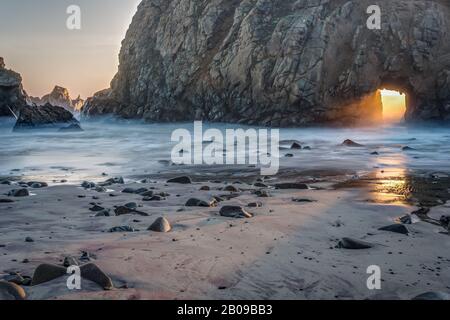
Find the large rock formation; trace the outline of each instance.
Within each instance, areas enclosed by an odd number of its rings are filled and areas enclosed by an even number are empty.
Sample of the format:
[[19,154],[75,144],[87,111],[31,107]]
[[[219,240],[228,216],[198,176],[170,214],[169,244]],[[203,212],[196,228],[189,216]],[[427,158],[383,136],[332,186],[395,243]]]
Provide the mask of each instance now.
[[374,1],[366,0],[142,0],[121,48],[119,70],[111,84],[111,89],[88,100],[84,107],[85,116],[112,113],[129,118],[143,118],[150,121],[170,121],[198,119],[284,126],[323,123],[351,124],[361,120],[371,120],[380,116],[381,100],[376,90],[384,87],[408,93],[407,120],[450,120],[450,3],[445,0],[377,0],[382,12],[382,30],[369,30],[366,23],[369,16],[367,9]]
[[72,112],[75,111],[79,111],[84,103],[84,102],[79,95],[77,99],[72,100],[69,93],[68,89],[60,86],[55,86],[51,93],[45,95],[41,98],[35,97],[30,97],[32,103],[38,106],[42,106],[48,104],[65,108],[67,110]]
[[14,117],[10,109],[14,112],[18,112],[21,108],[27,104],[27,96],[23,89],[22,84],[22,80],[21,75],[11,70],[6,69],[4,59],[0,56],[0,117]]

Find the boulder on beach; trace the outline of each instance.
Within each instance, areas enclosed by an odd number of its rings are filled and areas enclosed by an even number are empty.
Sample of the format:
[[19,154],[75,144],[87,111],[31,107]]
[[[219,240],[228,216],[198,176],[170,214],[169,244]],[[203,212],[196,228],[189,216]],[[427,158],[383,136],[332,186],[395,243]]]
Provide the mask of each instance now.
[[377,229],[381,231],[386,231],[396,233],[407,235],[409,234],[409,230],[408,229],[405,225],[401,224],[395,224],[384,227]]
[[192,181],[190,177],[186,176],[183,176],[174,178],[168,180],[167,183],[187,184],[192,184]]
[[252,218],[253,216],[254,215],[248,212],[243,208],[239,206],[223,206],[220,211],[220,215],[224,217],[237,218]]
[[368,249],[373,247],[373,245],[369,243],[363,241],[350,238],[344,238],[339,242],[338,247],[341,248],[355,250],[364,249]]
[[24,289],[18,285],[14,283],[5,281],[0,281],[0,300],[25,300],[27,295]]
[[21,109],[17,120],[13,130],[18,131],[30,129],[35,129],[48,128],[59,129],[67,127],[71,125],[79,125],[79,122],[74,117],[72,113],[61,107],[54,106],[47,104],[42,106],[26,107]]
[[81,273],[81,277],[85,279],[89,280],[97,284],[105,290],[111,290],[115,287],[110,277],[105,274],[98,266],[92,263],[89,263],[84,265],[80,267]]
[[171,231],[172,228],[169,222],[166,218],[162,217],[161,217],[157,219],[156,220],[148,229],[150,231],[166,233],[170,231]]
[[65,267],[49,264],[40,264],[36,269],[33,276],[32,280],[31,285],[34,286],[51,281],[60,277],[66,274],[67,271]]

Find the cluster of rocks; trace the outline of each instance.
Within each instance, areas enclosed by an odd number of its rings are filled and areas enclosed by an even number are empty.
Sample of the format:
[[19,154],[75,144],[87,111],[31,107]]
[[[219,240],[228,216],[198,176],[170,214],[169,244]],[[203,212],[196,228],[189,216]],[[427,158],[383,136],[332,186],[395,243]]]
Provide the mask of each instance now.
[[68,89],[60,86],[55,86],[51,93],[47,94],[40,98],[38,97],[29,97],[32,103],[37,106],[42,106],[48,104],[55,106],[61,107],[71,112],[80,111],[85,101],[79,96],[75,99],[71,99]]

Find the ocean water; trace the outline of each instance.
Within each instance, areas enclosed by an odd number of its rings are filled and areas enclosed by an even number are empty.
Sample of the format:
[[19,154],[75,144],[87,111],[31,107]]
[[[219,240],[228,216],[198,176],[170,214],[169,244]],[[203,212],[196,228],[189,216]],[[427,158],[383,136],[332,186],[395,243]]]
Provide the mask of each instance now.
[[[172,132],[180,128],[193,129],[193,123],[171,124],[148,124],[137,121],[128,121],[105,118],[99,120],[81,121],[84,132],[70,133],[62,133],[47,131],[11,132],[15,121],[8,119],[0,119],[0,176],[14,176],[57,183],[62,180],[75,183],[84,180],[102,180],[102,172],[112,176],[152,175],[167,169],[172,149],[176,143],[171,141]],[[339,128],[293,128],[280,130],[280,140],[298,140],[305,146],[310,146],[311,150],[294,151],[282,148],[280,152],[281,167],[302,170],[350,169],[362,173],[380,169],[394,174],[413,171],[439,172],[444,174],[450,171],[450,128],[442,127],[410,127],[398,124],[375,127],[343,129]],[[204,124],[204,129],[215,128],[222,130],[229,128],[240,128],[247,129],[251,127],[222,124]],[[339,146],[346,139],[351,139],[365,146],[364,148],[352,148]],[[402,151],[404,145],[416,149],[411,151]],[[294,158],[284,158],[285,153],[294,153]],[[229,166],[230,170],[241,170],[237,167]],[[208,166],[204,165],[202,170],[208,170]],[[375,150],[380,155],[371,155]],[[283,146],[290,147],[287,141]]]

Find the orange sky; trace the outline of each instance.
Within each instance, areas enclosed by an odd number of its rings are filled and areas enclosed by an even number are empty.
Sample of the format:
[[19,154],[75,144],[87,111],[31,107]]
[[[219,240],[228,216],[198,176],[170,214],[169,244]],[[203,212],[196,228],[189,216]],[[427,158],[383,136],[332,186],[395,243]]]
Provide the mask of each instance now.
[[[38,0],[0,0],[0,56],[4,57],[7,67],[14,70],[22,75],[24,87],[28,94],[34,96],[41,96],[49,93],[56,84],[68,88],[72,97],[77,97],[79,93],[84,98],[88,97],[98,91],[108,87],[110,82],[117,70],[120,46],[133,15],[140,0]],[[68,15],[66,11],[67,7],[75,2],[81,9],[82,29],[74,31],[66,29],[66,22]]]

